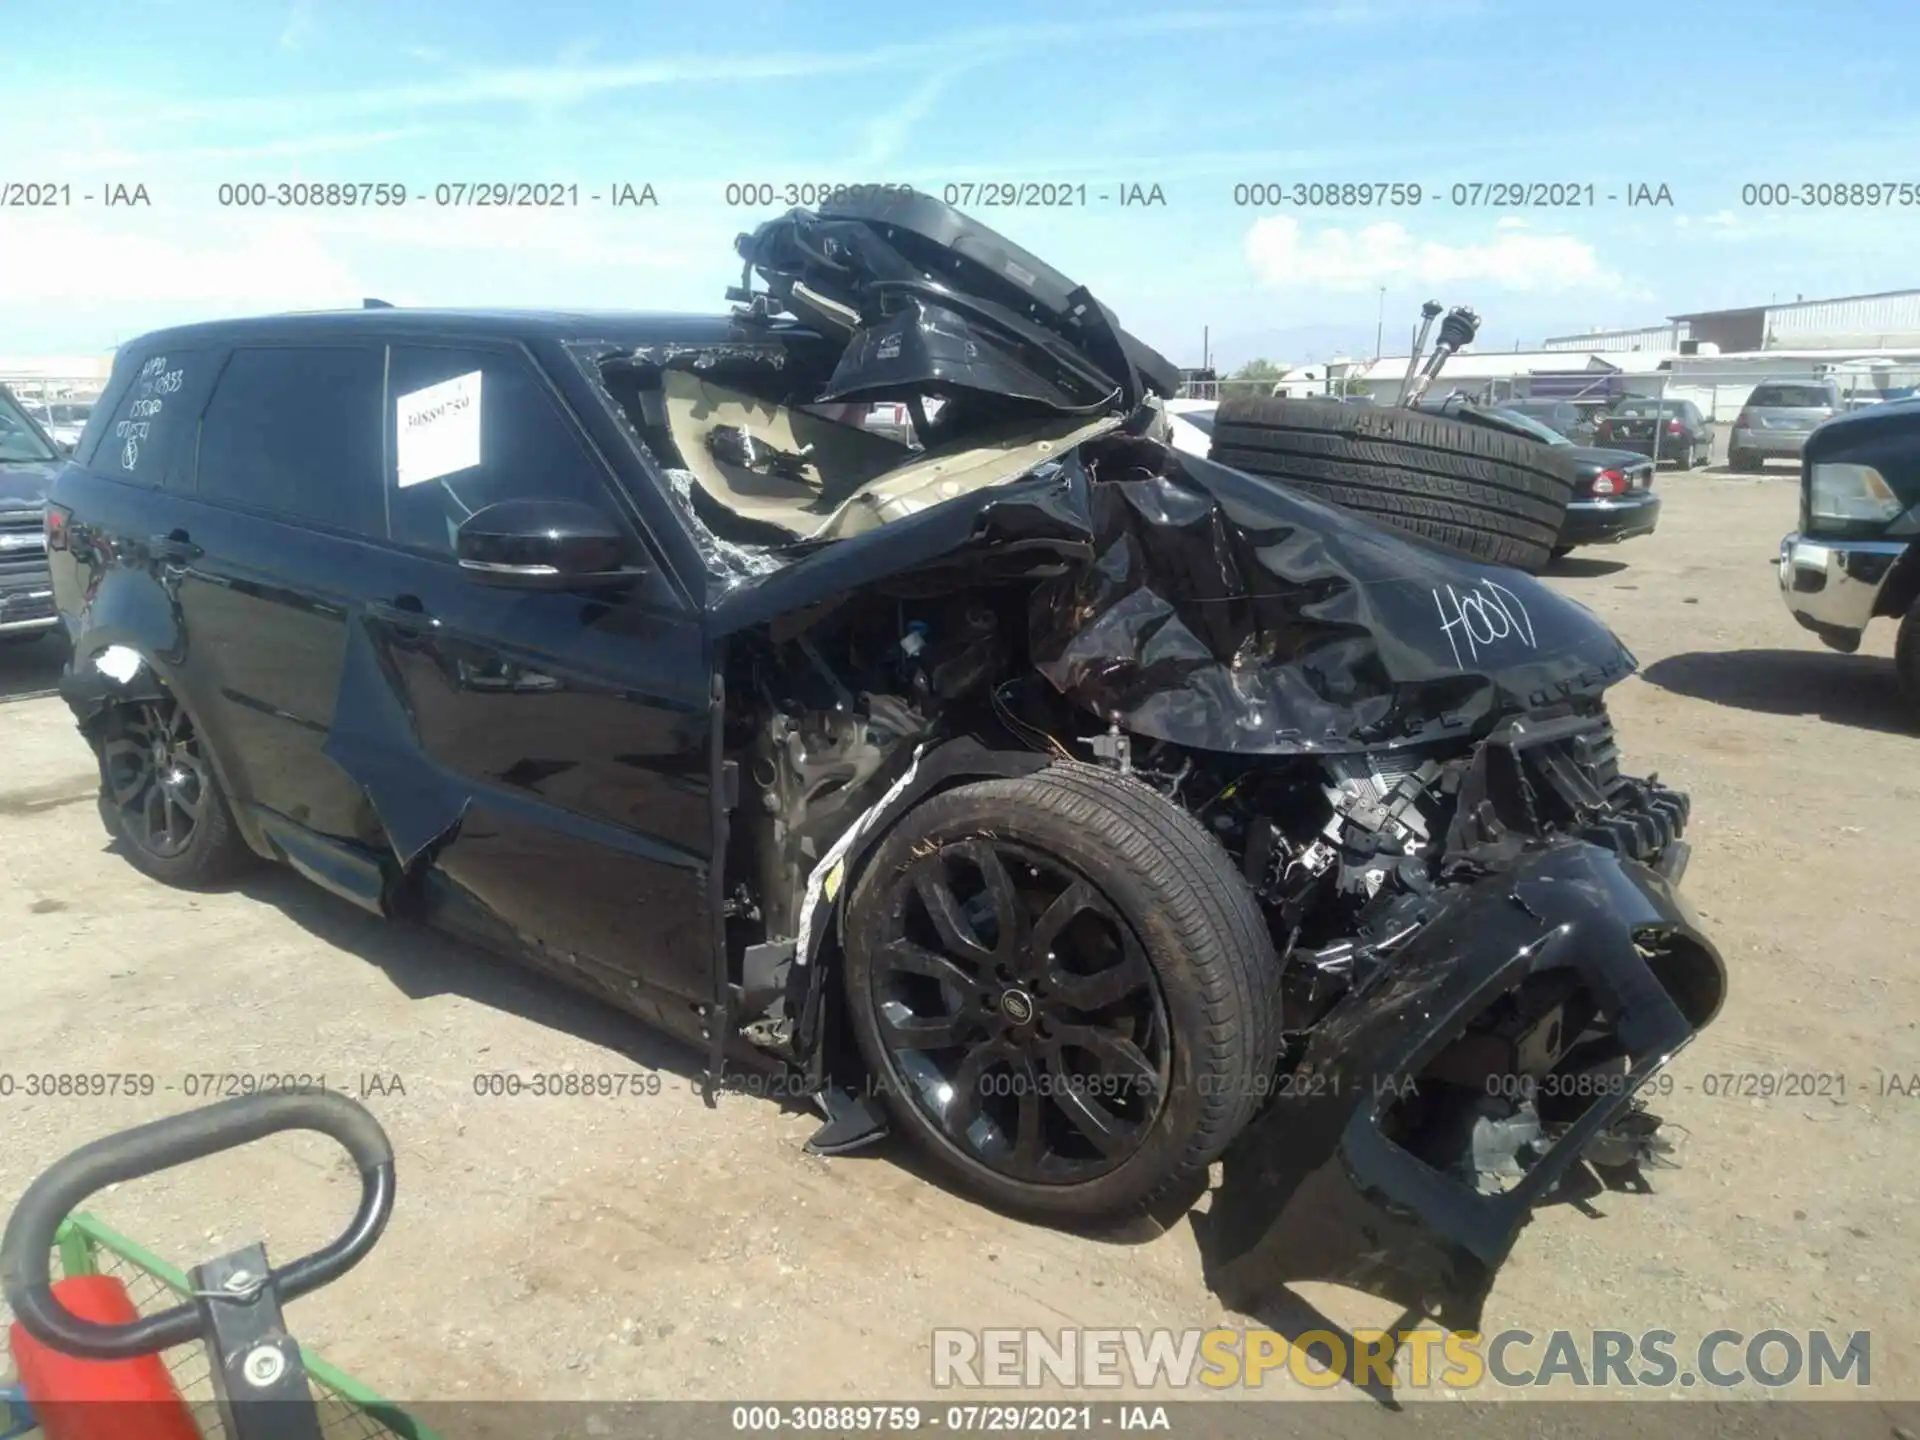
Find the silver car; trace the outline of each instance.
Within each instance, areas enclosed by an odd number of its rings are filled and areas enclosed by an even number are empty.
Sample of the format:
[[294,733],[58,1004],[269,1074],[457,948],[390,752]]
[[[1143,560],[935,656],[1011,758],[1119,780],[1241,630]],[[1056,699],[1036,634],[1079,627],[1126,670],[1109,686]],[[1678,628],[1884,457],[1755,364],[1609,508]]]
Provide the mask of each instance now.
[[1803,382],[1763,382],[1755,387],[1734,423],[1728,451],[1728,463],[1733,470],[1751,473],[1760,470],[1767,458],[1799,459],[1808,437],[1816,427],[1841,412],[1841,402],[1837,387],[1829,382],[1807,381]]

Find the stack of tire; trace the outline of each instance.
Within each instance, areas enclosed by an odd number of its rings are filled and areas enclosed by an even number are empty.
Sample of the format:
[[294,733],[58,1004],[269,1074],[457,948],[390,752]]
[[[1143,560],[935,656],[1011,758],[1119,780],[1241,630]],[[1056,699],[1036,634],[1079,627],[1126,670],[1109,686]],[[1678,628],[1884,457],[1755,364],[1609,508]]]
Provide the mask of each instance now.
[[1330,400],[1255,397],[1224,401],[1216,412],[1210,459],[1241,471],[1278,480],[1308,496],[1346,508],[1480,562],[1537,572],[1551,560],[1576,482],[1576,470],[1557,450],[1483,412],[1462,409],[1443,414],[1417,409],[1352,405]]

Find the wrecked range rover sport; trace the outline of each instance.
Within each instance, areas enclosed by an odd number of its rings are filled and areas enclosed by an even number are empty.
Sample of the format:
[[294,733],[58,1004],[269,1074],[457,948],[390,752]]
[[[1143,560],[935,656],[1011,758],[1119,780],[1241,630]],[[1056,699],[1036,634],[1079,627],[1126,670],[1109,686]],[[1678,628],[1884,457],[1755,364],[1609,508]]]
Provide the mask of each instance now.
[[[1250,1297],[1293,1279],[1339,1280],[1469,1326],[1529,1209],[1576,1166],[1628,1167],[1660,1145],[1636,1090],[1719,1010],[1725,969],[1675,890],[1686,862],[1684,795],[1621,772],[1602,693],[1636,662],[1593,615],[1542,586],[1169,446],[1161,406],[1179,377],[1084,290],[1000,236],[921,196],[894,195],[780,216],[739,241],[746,269],[725,319],[441,314],[388,309],[191,328],[136,343],[55,493],[49,524],[61,611],[77,643],[62,689],[102,759],[103,815],[151,874],[200,882],[248,853],[279,859],[379,914],[417,914],[519,954],[707,1047],[710,1084],[731,1059],[795,1076],[828,1117],[813,1147],[838,1154],[899,1127],[974,1193],[1056,1223],[1099,1220],[1192,1199],[1223,1163],[1202,1236],[1214,1282]],[[220,384],[164,357],[252,344],[381,347],[389,417],[472,413],[472,446],[434,483],[409,482],[388,423],[384,506],[349,564],[316,558],[325,526],[261,547],[197,505]],[[606,508],[549,493],[539,472],[504,490],[484,473],[504,390],[491,372],[396,393],[409,344],[501,344],[538,374],[606,467]],[[337,616],[304,697],[249,672],[235,584],[221,551],[281,569],[276,595],[334,587],[299,613]],[[162,376],[198,447],[145,436],[163,471],[129,516],[112,414]],[[443,553],[429,572],[398,527],[422,495]],[[873,403],[905,404],[915,434],[902,441],[856,423]],[[268,732],[314,750],[307,767],[246,748]]]

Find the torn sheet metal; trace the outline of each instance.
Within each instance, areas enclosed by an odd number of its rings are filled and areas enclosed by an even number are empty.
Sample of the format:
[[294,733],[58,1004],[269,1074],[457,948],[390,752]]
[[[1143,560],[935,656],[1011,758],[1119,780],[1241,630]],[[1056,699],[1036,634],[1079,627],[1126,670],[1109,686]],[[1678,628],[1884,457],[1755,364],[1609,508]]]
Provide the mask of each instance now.
[[[1297,1280],[1332,1281],[1371,1293],[1460,1329],[1477,1329],[1486,1294],[1532,1209],[1629,1107],[1636,1091],[1711,1019],[1725,990],[1725,965],[1677,892],[1650,870],[1580,841],[1563,840],[1538,852],[1514,871],[1487,877],[1463,891],[1399,949],[1377,983],[1348,994],[1317,1027],[1293,1080],[1229,1147],[1201,1241],[1210,1285],[1232,1305],[1256,1308]],[[1505,1193],[1486,1195],[1425,1163],[1388,1136],[1388,1113],[1415,1076],[1489,1006],[1533,976],[1563,967],[1577,976],[1608,1019],[1626,1076],[1578,1115]],[[1641,942],[1655,934],[1684,950],[1685,960],[1657,972]]]
[[[849,192],[814,210],[795,208],[738,237],[735,247],[745,263],[742,282],[731,298],[748,302],[739,315],[759,319],[790,313],[826,334],[846,337],[853,368],[839,383],[862,394],[923,388],[930,374],[942,388],[997,400],[1133,411],[1148,394],[1174,395],[1181,379],[1177,366],[1119,327],[1114,316],[1086,290],[1042,260],[932,196],[881,186]],[[915,303],[943,311],[932,348],[917,353],[913,338],[925,322],[898,318]],[[768,289],[753,293],[756,273]]]
[[1632,672],[1637,662],[1592,613],[1523,573],[1471,562],[1259,478],[1143,440],[1114,440],[1085,447],[1062,468],[1078,471],[1095,561],[1041,586],[1032,599],[1029,643],[1038,668],[1064,695],[1138,735],[1220,752],[1278,754],[1392,748],[1473,734],[1500,714],[1596,693]]
[[422,855],[456,833],[472,800],[466,783],[434,764],[421,748],[411,719],[401,700],[401,683],[386,671],[363,617],[350,620],[341,679],[331,725],[322,752],[364,790],[403,872]]
[[926,588],[945,570],[955,589],[996,574],[1060,572],[1036,586],[1029,611],[1029,649],[1041,674],[1087,711],[1134,733],[1220,753],[1295,754],[1393,748],[1473,735],[1500,715],[1594,694],[1634,672],[1635,658],[1590,611],[1518,571],[1476,564],[1259,478],[1142,439],[1116,436],[1093,440],[1022,480],[956,499],[827,546],[790,549],[791,562],[722,596],[714,617],[720,632],[731,632],[877,581],[912,574]]

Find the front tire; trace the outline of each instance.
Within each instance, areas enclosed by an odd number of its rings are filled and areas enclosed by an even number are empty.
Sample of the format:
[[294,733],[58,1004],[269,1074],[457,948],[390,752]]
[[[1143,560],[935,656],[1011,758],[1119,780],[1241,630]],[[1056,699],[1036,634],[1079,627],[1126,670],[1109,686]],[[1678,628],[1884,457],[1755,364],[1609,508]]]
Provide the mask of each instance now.
[[199,729],[177,699],[165,696],[152,700],[115,705],[105,716],[96,746],[101,778],[99,809],[104,823],[136,868],[164,883],[181,888],[204,889],[231,880],[245,869],[253,855],[239,833]]
[[1146,786],[1090,765],[1062,764],[1030,777],[973,783],[928,798],[891,829],[858,883],[847,908],[847,999],[856,1039],[896,1124],[962,1186],[999,1207],[1045,1221],[1087,1223],[1140,1213],[1203,1176],[1255,1111],[1278,1056],[1281,1033],[1279,965],[1258,903],[1219,845],[1192,817]]

